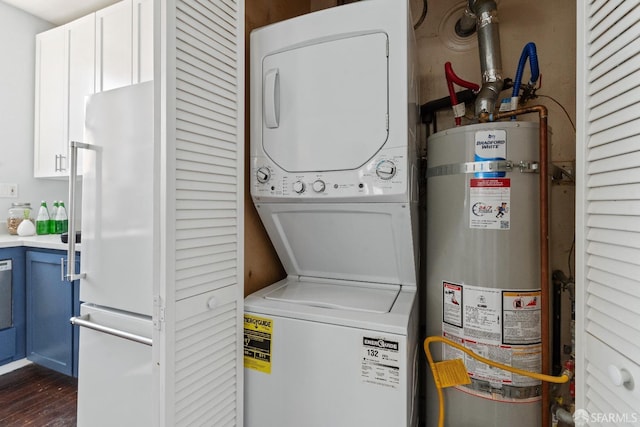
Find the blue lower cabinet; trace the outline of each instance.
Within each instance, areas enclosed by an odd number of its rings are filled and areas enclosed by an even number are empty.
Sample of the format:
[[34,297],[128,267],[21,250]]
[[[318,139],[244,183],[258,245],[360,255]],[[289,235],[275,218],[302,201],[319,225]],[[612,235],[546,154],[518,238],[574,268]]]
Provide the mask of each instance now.
[[21,247],[0,249],[0,365],[25,358],[26,339],[25,288],[25,249]]
[[26,255],[26,311],[27,323],[26,346],[26,357],[35,363],[68,375],[77,375],[78,333],[68,320],[73,316],[79,314],[78,281],[71,283],[61,279],[61,259],[66,257],[66,253],[59,251],[39,251],[27,250]]

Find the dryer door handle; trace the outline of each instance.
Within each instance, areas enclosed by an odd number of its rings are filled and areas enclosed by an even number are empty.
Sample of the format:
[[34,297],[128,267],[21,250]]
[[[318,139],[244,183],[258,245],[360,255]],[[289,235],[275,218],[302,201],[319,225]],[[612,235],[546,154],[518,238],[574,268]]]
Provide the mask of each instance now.
[[278,128],[279,124],[280,106],[280,88],[279,69],[271,69],[266,72],[264,79],[263,101],[264,119],[267,128]]

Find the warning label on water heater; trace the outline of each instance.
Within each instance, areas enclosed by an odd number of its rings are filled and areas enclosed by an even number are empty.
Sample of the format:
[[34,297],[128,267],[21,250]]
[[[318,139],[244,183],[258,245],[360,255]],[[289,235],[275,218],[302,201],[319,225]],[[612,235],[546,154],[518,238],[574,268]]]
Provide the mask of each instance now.
[[470,180],[469,196],[470,198],[469,208],[470,228],[475,229],[510,230],[510,214],[511,208],[510,189],[510,178],[475,178]]
[[386,338],[370,337],[365,336],[362,340],[361,367],[361,376],[362,382],[380,385],[396,389],[400,383],[400,345],[398,341],[390,340]]
[[[443,335],[478,354],[493,361],[531,371],[540,372],[541,365],[540,298],[540,290],[509,290],[460,284],[449,281],[443,281],[443,320],[442,327]],[[459,358],[463,360],[472,381],[488,384],[494,389],[506,387],[516,388],[527,398],[537,399],[531,390],[537,390],[538,380],[515,374],[487,365],[450,346],[443,346],[443,359],[447,360]],[[513,401],[514,397],[501,396],[495,393],[490,398],[496,400]]]
[[503,343],[508,344],[534,344],[541,343],[541,331],[540,327],[541,321],[540,296],[540,291],[503,291]]

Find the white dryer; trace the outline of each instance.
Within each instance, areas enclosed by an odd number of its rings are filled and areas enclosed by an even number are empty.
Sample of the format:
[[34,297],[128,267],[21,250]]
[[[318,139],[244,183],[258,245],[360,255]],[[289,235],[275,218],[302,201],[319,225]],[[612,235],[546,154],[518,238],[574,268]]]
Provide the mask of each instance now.
[[317,12],[258,29],[251,34],[251,197],[289,277],[245,298],[245,425],[249,427],[380,427],[417,425],[417,358],[420,350],[416,290],[418,242],[417,225],[417,147],[418,97],[413,28],[407,3],[394,0],[368,0]]

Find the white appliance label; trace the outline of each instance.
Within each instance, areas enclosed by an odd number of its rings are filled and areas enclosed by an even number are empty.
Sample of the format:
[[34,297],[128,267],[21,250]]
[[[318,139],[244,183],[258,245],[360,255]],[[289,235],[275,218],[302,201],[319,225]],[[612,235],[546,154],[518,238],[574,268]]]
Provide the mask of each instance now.
[[510,230],[510,178],[474,178],[470,180],[470,199],[469,208],[470,228],[476,229]]
[[364,336],[362,343],[362,353],[361,376],[363,382],[389,387],[394,389],[398,387],[400,382],[400,353],[399,342],[378,337],[368,337]]
[[[449,281],[443,281],[443,336],[456,342],[484,357],[496,362],[535,372],[540,372],[541,366],[540,290],[508,290],[459,284]],[[459,358],[463,360],[471,378],[476,380],[487,381],[494,387],[500,388],[504,385],[519,387],[537,386],[540,381],[515,374],[484,364],[456,349],[445,345],[443,349],[443,359],[449,360]],[[512,401],[512,398],[504,398],[497,395],[491,395],[494,400]]]
[[540,299],[541,295],[540,291],[525,292],[523,291],[503,291],[503,342],[506,344],[534,344],[541,343],[541,318]]
[[457,284],[443,282],[443,321],[459,328],[463,327],[462,316],[462,286]]
[[475,134],[475,161],[504,160],[506,159],[506,130],[492,130],[488,131],[477,131]]
[[12,261],[11,259],[7,259],[0,262],[0,271],[4,271],[11,270],[12,268]]

